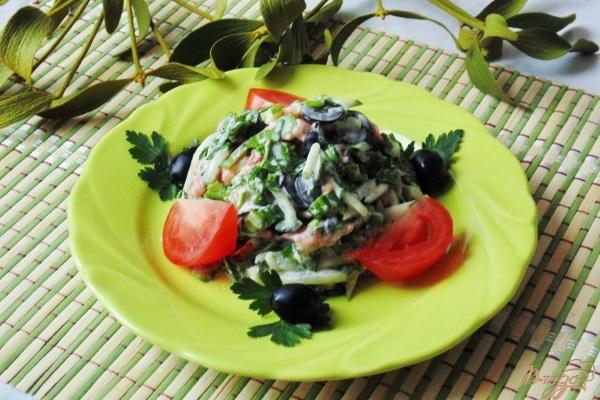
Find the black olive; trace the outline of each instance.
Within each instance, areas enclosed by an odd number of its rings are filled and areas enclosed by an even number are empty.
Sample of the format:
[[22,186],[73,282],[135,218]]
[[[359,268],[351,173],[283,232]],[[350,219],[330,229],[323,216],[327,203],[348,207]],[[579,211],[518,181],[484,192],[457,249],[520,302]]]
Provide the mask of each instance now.
[[314,108],[304,105],[302,106],[301,111],[304,116],[313,121],[322,122],[330,122],[335,121],[343,117],[346,111],[344,107],[340,105],[336,104],[326,104],[322,107],[318,108]]
[[323,144],[321,138],[320,139],[320,134],[317,127],[317,129],[312,130],[307,134],[302,143],[300,153],[304,156],[306,156],[309,152],[311,147],[314,143],[318,143]]
[[308,208],[313,201],[319,196],[320,192],[319,188],[315,186],[311,187],[307,187],[307,182],[302,179],[301,174],[295,175],[287,175],[284,179],[283,184],[285,189],[288,194],[296,204],[303,208]]
[[339,143],[354,144],[365,141],[369,138],[373,136],[373,128],[372,126],[364,114],[354,111],[349,111],[343,119],[328,123],[317,123],[315,128],[324,139],[330,143]]
[[175,157],[172,161],[169,166],[169,174],[171,183],[181,188],[184,184],[191,164],[193,155],[197,147],[191,147],[184,150]]
[[320,195],[320,191],[317,185],[306,186],[308,182],[301,178],[303,177],[299,173],[295,181],[295,190],[299,199],[301,200],[301,206],[307,207]]
[[318,312],[321,304],[320,296],[309,286],[303,284],[294,283],[282,285],[275,290],[271,298],[271,303],[273,310],[279,317],[288,322],[293,323],[310,323]]
[[332,216],[327,218],[323,221],[323,229],[324,233],[333,233],[335,230],[338,222],[338,218],[336,216]]
[[435,195],[439,194],[446,189],[451,180],[442,158],[438,152],[428,149],[421,149],[416,151],[411,155],[410,160],[414,168],[416,179],[422,192],[426,194]]
[[262,131],[267,125],[259,118],[256,122],[241,126],[234,139],[233,144],[240,144],[252,136]]

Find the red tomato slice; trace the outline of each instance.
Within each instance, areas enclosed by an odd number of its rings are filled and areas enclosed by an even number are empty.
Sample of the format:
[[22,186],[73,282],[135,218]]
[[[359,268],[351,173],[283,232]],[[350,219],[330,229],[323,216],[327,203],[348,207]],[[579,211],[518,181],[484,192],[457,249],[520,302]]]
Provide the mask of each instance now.
[[286,106],[298,100],[305,100],[302,98],[288,93],[270,89],[252,88],[248,92],[245,107],[245,109],[259,109],[271,104],[279,104],[283,106]]
[[382,280],[389,281],[404,281],[416,277],[430,268],[444,256],[452,242],[453,222],[449,213],[443,205],[430,197],[426,196],[417,201],[401,218],[395,221],[377,238],[351,253],[351,255]]
[[163,228],[163,249],[168,259],[176,264],[189,267],[207,266],[231,254],[235,251],[238,232],[237,225],[237,213],[235,207],[229,203],[206,199],[182,199],[175,202],[169,212]]

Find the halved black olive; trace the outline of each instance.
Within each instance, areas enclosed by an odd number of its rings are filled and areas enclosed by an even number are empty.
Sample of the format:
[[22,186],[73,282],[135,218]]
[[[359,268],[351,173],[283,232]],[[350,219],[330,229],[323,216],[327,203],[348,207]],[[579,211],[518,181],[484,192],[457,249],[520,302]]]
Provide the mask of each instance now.
[[344,107],[340,105],[336,104],[326,104],[320,108],[314,108],[303,105],[301,109],[302,114],[309,119],[313,121],[322,122],[330,122],[335,121],[343,117],[346,111]]
[[323,221],[323,229],[324,233],[331,233],[335,231],[337,226],[338,220],[337,216],[330,216]]
[[292,323],[310,323],[318,312],[321,305],[321,300],[319,294],[309,286],[303,284],[293,283],[283,285],[277,288],[273,293],[271,300],[271,304],[274,312],[285,321]]
[[267,126],[259,117],[256,122],[241,126],[235,137],[233,144],[240,144],[247,140],[247,139],[263,130]]
[[191,164],[193,155],[197,148],[197,147],[193,147],[185,149],[176,156],[172,161],[169,166],[169,174],[171,183],[181,188],[184,184]]
[[334,122],[324,123],[316,123],[315,128],[324,139],[330,143],[339,143],[354,144],[366,141],[369,138],[373,136],[373,128],[372,126],[364,114],[354,111],[348,111],[343,119],[340,119]]
[[325,142],[325,141],[320,132],[317,124],[315,124],[315,127],[307,134],[302,143],[301,148],[301,153],[304,157],[309,153],[311,146],[315,143],[320,143],[322,146]]
[[320,189],[316,185],[309,187],[308,182],[303,180],[300,174],[295,176],[291,175],[286,176],[283,183],[285,189],[288,194],[296,204],[303,208],[308,208],[313,201],[320,195]]

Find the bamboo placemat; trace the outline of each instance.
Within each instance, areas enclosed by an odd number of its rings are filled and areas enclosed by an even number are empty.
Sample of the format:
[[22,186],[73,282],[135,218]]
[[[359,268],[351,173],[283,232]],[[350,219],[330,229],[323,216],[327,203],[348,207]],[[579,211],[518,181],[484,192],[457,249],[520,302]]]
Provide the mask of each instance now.
[[[133,335],[114,319],[83,284],[70,255],[66,211],[68,196],[93,145],[109,130],[141,104],[158,96],[158,80],[151,80],[144,89],[131,85],[89,118],[53,123],[34,117],[0,131],[0,380],[38,398],[135,399],[147,398],[176,399],[294,399],[515,398],[542,399],[546,394],[566,399],[600,399],[600,311],[597,306],[600,300],[600,221],[600,159],[600,97],[498,67],[496,74],[513,96],[530,105],[530,109],[515,108],[483,94],[471,84],[465,72],[463,57],[368,29],[354,32],[343,52],[341,67],[371,71],[420,86],[439,97],[469,110],[484,122],[491,134],[513,151],[526,171],[539,211],[539,246],[518,293],[496,317],[455,348],[431,360],[387,373],[353,380],[307,383],[261,380],[222,373],[196,365],[164,351]],[[124,27],[112,37],[95,43],[73,86],[132,73],[133,69],[113,56],[129,42]],[[170,44],[198,25],[198,18],[164,0],[150,3]],[[69,66],[101,7],[100,3],[77,23],[60,50],[49,61]],[[241,0],[231,2],[228,16],[258,16],[257,1]],[[57,85],[64,73],[45,63],[35,72],[42,82]],[[165,58],[156,45],[145,43],[144,67],[161,64]],[[212,10],[215,1],[207,1],[202,6]],[[561,377],[555,386],[549,377]],[[16,82],[8,90],[18,90]],[[585,383],[584,390],[573,389]]]

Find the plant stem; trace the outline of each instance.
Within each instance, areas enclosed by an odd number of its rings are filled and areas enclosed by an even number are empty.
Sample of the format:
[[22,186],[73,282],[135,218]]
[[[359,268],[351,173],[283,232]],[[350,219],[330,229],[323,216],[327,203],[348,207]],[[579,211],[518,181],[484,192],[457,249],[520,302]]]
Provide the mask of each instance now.
[[173,0],[174,2],[192,12],[210,21],[214,21],[214,17],[208,13],[188,3],[187,1],[183,0]]
[[142,68],[140,63],[134,26],[133,17],[134,19],[132,7],[131,0],[125,0],[126,2],[128,22],[128,28],[130,39],[132,56],[135,68],[135,80],[143,86],[145,80]]
[[79,18],[89,3],[90,0],[84,0],[82,3],[73,15],[69,17],[69,20],[59,35],[51,46],[45,51],[43,55],[38,58],[32,68],[32,72],[53,52],[66,36],[71,29]]
[[172,53],[169,47],[161,33],[158,28],[154,23],[152,23],[152,27],[153,33],[161,48],[167,58],[170,58]]
[[445,12],[455,17],[458,21],[462,23],[483,31],[485,27],[484,23],[467,12],[453,3],[449,0],[429,0],[430,4],[431,3]]
[[83,48],[78,58],[75,62],[72,69],[69,72],[62,85],[60,89],[56,94],[57,97],[62,97],[75,73],[85,57],[90,48],[93,41],[104,19],[104,14],[102,13],[98,19],[93,27]]
[[387,13],[383,5],[383,1],[381,0],[377,0],[377,6],[376,15],[382,17],[382,19],[385,18],[386,13]]
[[79,0],[68,0],[63,3],[58,6],[58,7],[50,9],[47,13],[48,16],[52,16],[62,11],[67,8],[68,8]]
[[316,14],[328,1],[329,0],[322,0],[317,4],[316,4],[314,8],[309,11],[306,15],[304,19],[307,20]]

